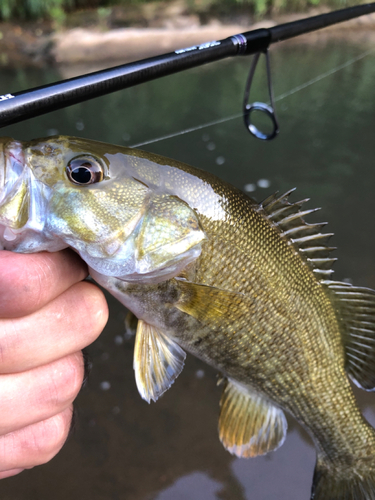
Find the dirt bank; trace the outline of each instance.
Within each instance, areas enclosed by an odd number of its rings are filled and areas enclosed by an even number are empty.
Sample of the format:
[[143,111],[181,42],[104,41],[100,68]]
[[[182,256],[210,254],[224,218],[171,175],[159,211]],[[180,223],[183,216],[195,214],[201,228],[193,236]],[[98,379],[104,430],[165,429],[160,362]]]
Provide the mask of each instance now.
[[[139,27],[140,23],[134,22],[135,27],[110,29],[117,23],[105,24],[101,21],[87,21],[87,16],[76,19],[73,27],[57,28],[52,23],[44,21],[20,24],[0,23],[0,65],[7,66],[57,64],[72,65],[76,64],[97,63],[102,67],[128,62],[213,40],[221,39],[237,33],[262,27],[270,27],[283,22],[287,22],[323,12],[317,10],[302,14],[275,17],[258,23],[252,23],[249,16],[234,19],[210,19],[207,23],[202,25],[198,16],[186,14],[177,9],[166,12],[164,17],[159,13],[150,14],[146,27]],[[354,37],[359,41],[375,43],[375,14],[371,14],[298,38],[298,43],[308,43],[324,41],[329,37]]]

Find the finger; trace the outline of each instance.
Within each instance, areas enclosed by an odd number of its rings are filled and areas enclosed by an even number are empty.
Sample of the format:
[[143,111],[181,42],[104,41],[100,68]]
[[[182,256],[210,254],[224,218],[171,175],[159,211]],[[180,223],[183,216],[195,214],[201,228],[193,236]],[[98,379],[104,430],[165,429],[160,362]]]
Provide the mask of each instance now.
[[6,319],[0,320],[0,374],[13,373],[25,371],[47,363],[83,349],[94,341],[102,331],[108,319],[108,307],[102,291],[96,286],[87,282],[79,282],[37,312],[22,318]]
[[21,254],[5,251],[0,251],[0,317],[18,317],[27,315],[39,309],[56,297],[75,283],[84,279],[88,273],[86,265],[75,252],[68,249],[58,252],[51,253],[45,252],[30,254]]
[[48,419],[69,407],[81,389],[84,373],[83,353],[79,352],[56,361],[29,371],[10,375],[1,375],[0,380],[0,399],[1,403],[0,424],[0,436],[7,434],[44,420]]
[[16,431],[0,437],[0,479],[17,474],[23,470],[29,468],[46,463],[54,457],[62,447],[68,436],[72,414],[72,406],[70,406],[62,412],[48,419],[38,422]]
[[0,479],[2,479],[14,476],[22,472],[23,472],[24,468],[16,468],[18,469],[7,470],[9,471],[0,472]]

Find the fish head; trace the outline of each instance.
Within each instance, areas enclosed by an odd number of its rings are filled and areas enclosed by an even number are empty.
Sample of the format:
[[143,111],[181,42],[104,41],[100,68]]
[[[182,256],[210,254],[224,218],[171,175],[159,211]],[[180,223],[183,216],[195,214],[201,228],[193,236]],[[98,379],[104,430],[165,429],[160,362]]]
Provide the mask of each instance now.
[[6,138],[1,140],[0,185],[0,242],[3,248],[20,252],[55,251],[69,246],[76,250],[91,268],[99,274],[118,277],[125,280],[158,282],[173,276],[199,256],[205,235],[195,212],[189,205],[171,193],[156,190],[154,185],[137,178],[131,165],[148,161],[144,152],[138,157],[134,150],[82,139],[59,136],[22,143]]

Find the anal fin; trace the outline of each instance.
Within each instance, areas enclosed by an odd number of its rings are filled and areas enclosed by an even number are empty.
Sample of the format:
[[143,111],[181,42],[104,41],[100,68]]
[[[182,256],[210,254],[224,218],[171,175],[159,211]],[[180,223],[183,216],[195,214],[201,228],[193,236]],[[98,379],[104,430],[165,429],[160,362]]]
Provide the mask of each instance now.
[[138,320],[138,323],[135,342],[133,367],[135,372],[135,377],[138,390],[142,398],[150,403],[151,400],[156,401],[172,384],[177,377],[182,371],[186,354],[174,341],[154,327],[142,320]]
[[283,411],[262,397],[249,391],[233,381],[228,380],[224,388],[220,403],[221,410],[219,420],[219,436],[222,443],[229,452],[238,456],[247,458],[265,454],[270,451],[275,450],[283,444],[287,431],[287,422]]

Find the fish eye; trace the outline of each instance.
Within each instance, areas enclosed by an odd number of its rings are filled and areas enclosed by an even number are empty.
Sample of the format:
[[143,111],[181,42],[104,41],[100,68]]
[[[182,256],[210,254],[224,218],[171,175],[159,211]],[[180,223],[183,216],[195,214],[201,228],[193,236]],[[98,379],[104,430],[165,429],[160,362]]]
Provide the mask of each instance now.
[[69,161],[66,167],[66,172],[69,179],[72,183],[79,185],[87,185],[99,182],[103,179],[103,167],[99,161],[93,157],[89,156],[81,156],[73,158]]

